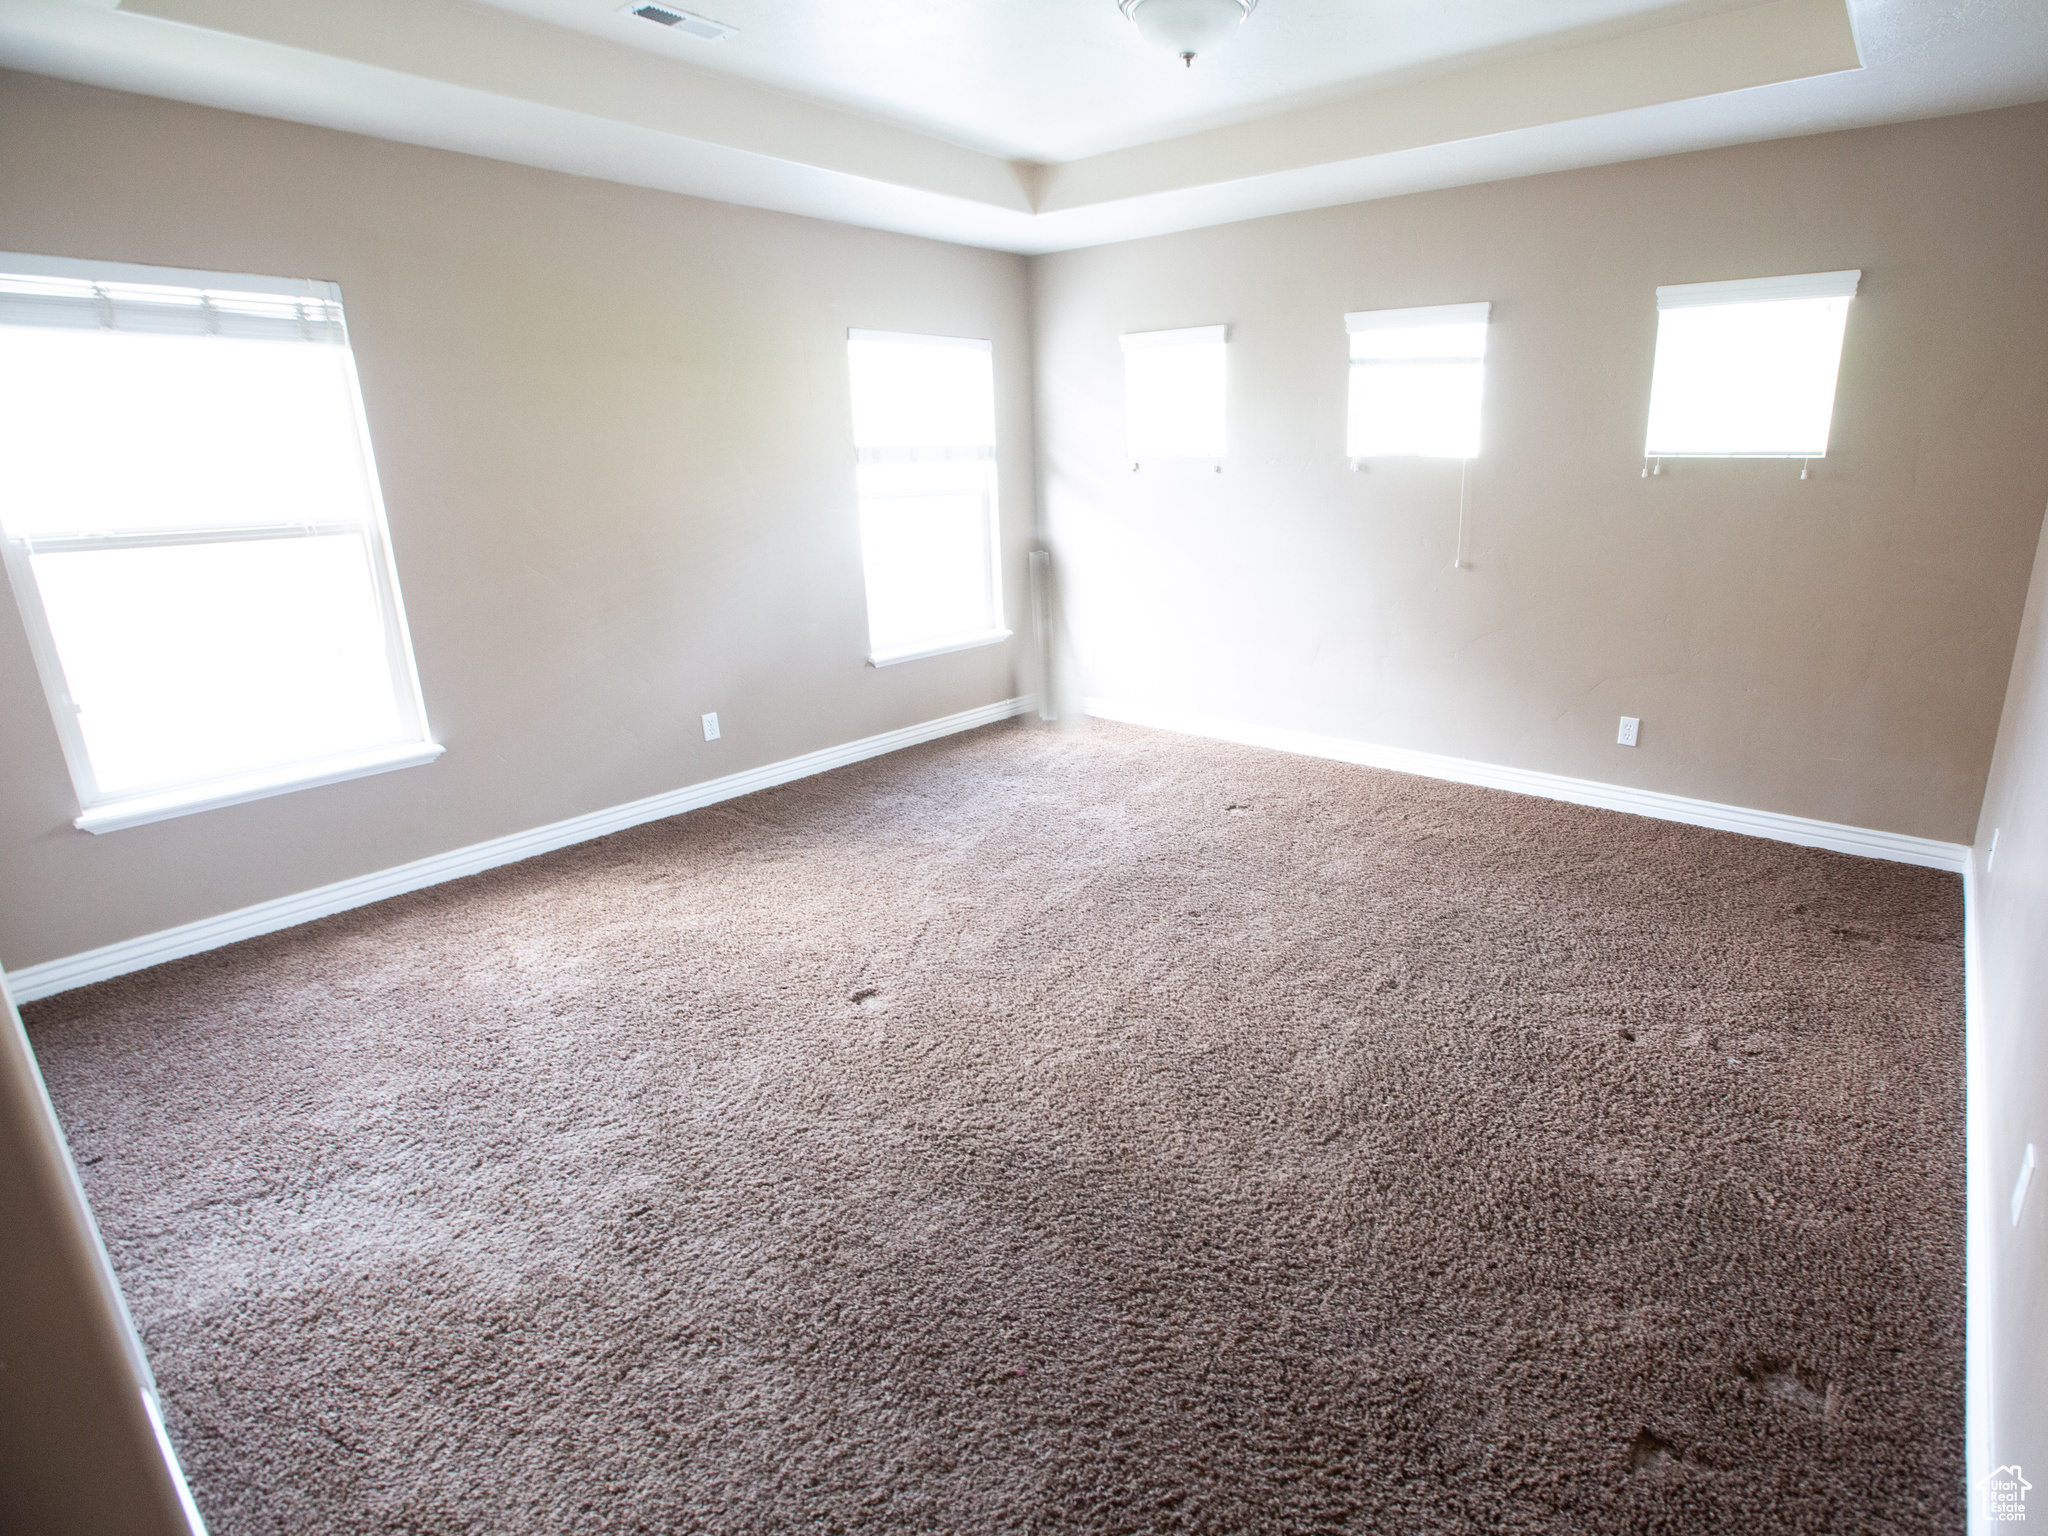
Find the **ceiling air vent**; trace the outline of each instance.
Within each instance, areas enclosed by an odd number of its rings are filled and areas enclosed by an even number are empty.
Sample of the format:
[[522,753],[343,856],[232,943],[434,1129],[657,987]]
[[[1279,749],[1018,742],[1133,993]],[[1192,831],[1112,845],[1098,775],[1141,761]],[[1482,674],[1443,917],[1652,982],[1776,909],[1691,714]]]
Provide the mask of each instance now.
[[656,4],[623,6],[622,12],[705,40],[719,40],[736,34],[737,28],[695,14]]

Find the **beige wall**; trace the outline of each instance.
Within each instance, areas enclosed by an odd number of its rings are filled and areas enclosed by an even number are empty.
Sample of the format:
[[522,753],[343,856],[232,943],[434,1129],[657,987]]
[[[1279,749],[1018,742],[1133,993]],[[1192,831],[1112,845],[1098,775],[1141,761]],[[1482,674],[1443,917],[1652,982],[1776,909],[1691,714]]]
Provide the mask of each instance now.
[[1984,1202],[1989,1245],[1982,1270],[1973,1267],[1973,1327],[1987,1327],[1991,1432],[1984,1454],[1989,1465],[2017,1462],[2027,1469],[2048,1469],[2048,1166],[2037,1168],[2018,1227],[2011,1224],[2009,1203],[2027,1143],[2048,1156],[2048,962],[2048,801],[2041,788],[2048,780],[2048,545],[2037,555],[1975,846],[1973,1012],[1976,1057],[1973,1102],[1986,1167],[1973,1192]]
[[[1082,693],[1435,752],[1958,842],[1972,837],[2048,480],[2047,105],[1730,149],[1354,205],[1042,258],[1034,266],[1042,487]],[[1830,456],[1804,484],[1784,462],[1680,462],[1650,480],[1640,474],[1659,284],[1861,267],[1847,335]],[[1460,491],[1455,463],[1385,461],[1354,475],[1343,455],[1347,310],[1492,300],[1483,457],[1471,467],[1469,571],[1451,570]],[[1131,467],[1123,452],[1119,332],[1230,324],[1230,457],[1221,476],[1199,464]],[[1641,746],[1614,745],[1621,714],[1642,717]]]
[[[0,74],[0,249],[339,281],[347,307],[430,721],[447,754],[432,765],[95,837],[71,829],[77,806],[10,593],[0,604],[0,963],[16,968],[1011,696],[1022,642],[880,669],[868,667],[843,344],[848,326],[990,337],[995,347],[1010,620],[1026,618],[1022,571],[1034,493],[1024,260],[14,74]],[[724,739],[703,743],[698,715],[718,710]]]
[[50,1536],[121,1533],[125,1536],[190,1536],[186,1496],[178,1469],[166,1457],[141,1395],[153,1389],[15,1007],[0,979],[0,1299],[0,1530]]

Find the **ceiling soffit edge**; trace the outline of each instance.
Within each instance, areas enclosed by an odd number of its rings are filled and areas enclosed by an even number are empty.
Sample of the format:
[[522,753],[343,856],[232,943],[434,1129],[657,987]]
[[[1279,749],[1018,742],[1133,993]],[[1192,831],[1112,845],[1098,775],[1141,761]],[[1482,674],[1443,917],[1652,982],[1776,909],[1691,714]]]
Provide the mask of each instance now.
[[266,0],[120,0],[120,11],[408,75],[421,81],[594,118],[676,141],[679,154],[698,145],[976,205],[1028,227],[1040,216],[1299,171],[1860,67],[1846,0],[1778,0],[1444,72],[1313,106],[1060,164],[1008,161],[745,79],[462,0],[350,0],[349,6],[278,5]]

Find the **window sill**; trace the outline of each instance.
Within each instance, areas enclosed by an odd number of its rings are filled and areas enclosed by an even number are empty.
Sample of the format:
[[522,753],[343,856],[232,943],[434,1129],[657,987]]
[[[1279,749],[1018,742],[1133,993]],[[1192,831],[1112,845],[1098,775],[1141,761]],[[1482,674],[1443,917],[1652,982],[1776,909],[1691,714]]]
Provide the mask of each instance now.
[[869,657],[869,664],[876,668],[999,643],[1010,639],[1013,632],[1006,628],[908,650],[877,653]]
[[421,742],[354,753],[215,781],[205,784],[109,800],[83,811],[73,824],[82,831],[99,834],[203,811],[431,762],[445,750],[437,743]]

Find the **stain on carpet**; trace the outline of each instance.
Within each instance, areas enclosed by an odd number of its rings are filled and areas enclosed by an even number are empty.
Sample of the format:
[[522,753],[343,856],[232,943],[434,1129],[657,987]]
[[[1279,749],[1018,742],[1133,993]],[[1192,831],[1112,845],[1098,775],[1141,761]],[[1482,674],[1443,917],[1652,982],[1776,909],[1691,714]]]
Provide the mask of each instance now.
[[31,1005],[29,1028],[164,1390],[170,1429],[217,1532],[1817,1532],[1961,1529],[1964,1239],[1961,896],[1956,876],[1241,747],[1100,724],[1072,734],[997,726]]

